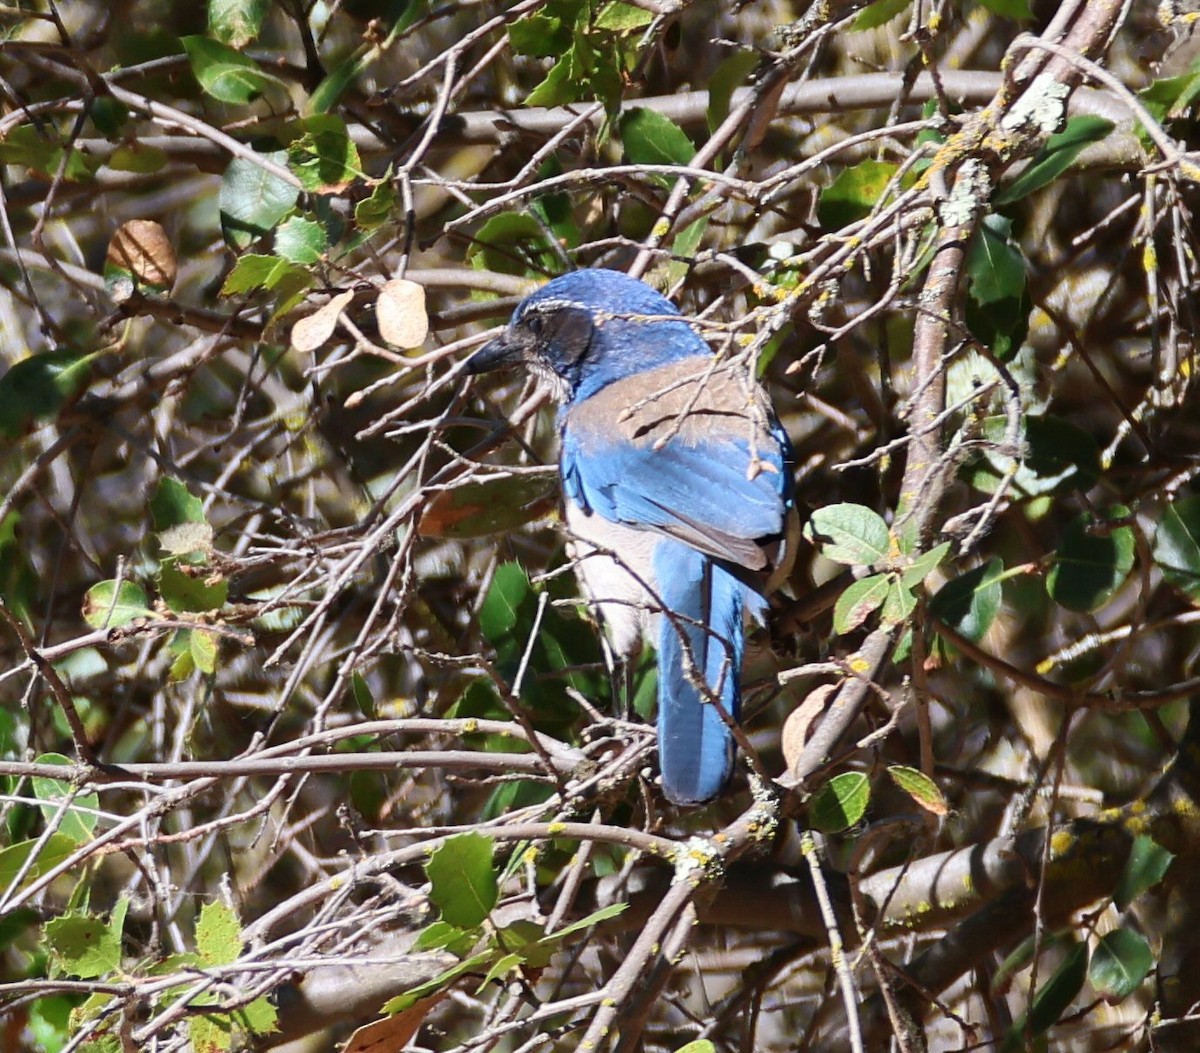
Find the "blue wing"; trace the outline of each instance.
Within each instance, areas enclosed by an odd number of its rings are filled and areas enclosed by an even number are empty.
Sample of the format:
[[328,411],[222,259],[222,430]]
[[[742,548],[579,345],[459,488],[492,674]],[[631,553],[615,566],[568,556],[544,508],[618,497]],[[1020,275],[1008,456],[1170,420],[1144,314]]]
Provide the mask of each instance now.
[[762,570],[768,562],[760,543],[781,536],[790,503],[790,450],[786,437],[755,386],[746,386],[727,371],[713,374],[709,356],[701,356],[622,379],[563,412],[562,472],[566,494],[583,507],[613,521],[662,532],[710,556],[752,570]]

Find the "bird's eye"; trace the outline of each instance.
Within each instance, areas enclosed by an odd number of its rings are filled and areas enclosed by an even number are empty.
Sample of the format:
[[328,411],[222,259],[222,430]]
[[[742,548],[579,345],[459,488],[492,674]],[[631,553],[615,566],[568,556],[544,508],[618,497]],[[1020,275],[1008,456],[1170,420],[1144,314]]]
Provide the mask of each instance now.
[[532,313],[526,317],[525,322],[530,332],[536,337],[541,335],[543,327],[543,319],[539,313]]

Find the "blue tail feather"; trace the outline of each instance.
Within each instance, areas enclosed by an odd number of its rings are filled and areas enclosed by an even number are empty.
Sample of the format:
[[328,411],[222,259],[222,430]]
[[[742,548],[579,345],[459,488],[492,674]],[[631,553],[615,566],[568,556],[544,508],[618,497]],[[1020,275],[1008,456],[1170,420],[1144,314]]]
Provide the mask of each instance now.
[[[734,760],[734,741],[729,729],[709,698],[713,695],[736,721],[740,710],[740,671],[743,648],[743,613],[751,590],[725,568],[697,550],[671,539],[662,539],[657,547],[653,565],[661,603],[672,614],[658,616],[658,736],[663,788],[668,798],[678,804],[700,803],[716,796],[729,778]],[[695,680],[701,672],[708,687],[706,692]]]

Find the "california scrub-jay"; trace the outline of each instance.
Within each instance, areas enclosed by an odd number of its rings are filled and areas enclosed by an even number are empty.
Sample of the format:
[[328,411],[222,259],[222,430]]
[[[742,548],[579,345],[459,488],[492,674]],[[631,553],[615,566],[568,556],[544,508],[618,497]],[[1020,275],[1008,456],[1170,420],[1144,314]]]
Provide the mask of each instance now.
[[550,281],[519,304],[505,332],[474,354],[465,367],[470,374],[522,363],[541,379],[561,405],[558,415],[566,518],[582,582],[618,655],[635,654],[645,633],[655,641],[658,658],[658,740],[663,789],[678,804],[705,802],[720,793],[732,770],[735,742],[714,701],[734,720],[739,716],[744,612],[760,616],[766,607],[761,591],[792,522],[791,446],[763,391],[741,368],[717,357],[668,300],[640,281],[609,269],[584,269]]

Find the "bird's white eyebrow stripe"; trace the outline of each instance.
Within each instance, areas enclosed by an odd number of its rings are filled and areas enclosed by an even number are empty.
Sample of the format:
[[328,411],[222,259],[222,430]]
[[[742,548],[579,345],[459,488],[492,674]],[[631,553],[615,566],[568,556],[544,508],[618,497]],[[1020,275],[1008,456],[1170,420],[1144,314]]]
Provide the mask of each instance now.
[[577,301],[562,299],[546,299],[529,304],[522,313],[522,317],[530,313],[541,313],[568,308],[587,309],[585,305]]

